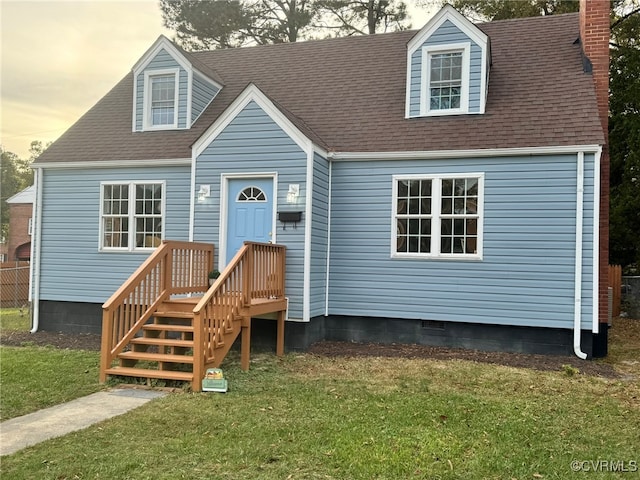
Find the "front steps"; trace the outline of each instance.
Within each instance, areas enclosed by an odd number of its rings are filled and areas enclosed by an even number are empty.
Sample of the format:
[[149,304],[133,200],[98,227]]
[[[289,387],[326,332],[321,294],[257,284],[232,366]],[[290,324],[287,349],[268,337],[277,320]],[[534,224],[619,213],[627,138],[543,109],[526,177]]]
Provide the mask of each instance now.
[[162,303],[150,322],[142,326],[142,335],[133,338],[129,343],[129,349],[117,355],[117,363],[106,370],[106,375],[193,382],[193,310],[200,298],[196,297],[170,300]]

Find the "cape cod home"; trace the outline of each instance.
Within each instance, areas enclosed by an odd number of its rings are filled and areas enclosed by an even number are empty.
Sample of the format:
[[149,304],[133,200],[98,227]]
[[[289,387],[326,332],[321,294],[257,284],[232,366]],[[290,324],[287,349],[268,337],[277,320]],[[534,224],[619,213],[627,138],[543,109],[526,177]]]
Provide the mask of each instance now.
[[[608,207],[607,103],[608,72],[608,1],[581,1],[582,13],[474,24],[447,5],[420,30],[377,35],[203,52],[186,52],[161,36],[123,79],[38,159],[32,293],[34,305],[33,329],[103,333],[103,378],[108,374],[140,375],[137,360],[158,361],[157,377],[194,379],[194,389],[207,366],[216,366],[242,330],[242,345],[249,345],[251,318],[275,313],[277,320],[253,321],[254,339],[277,336],[278,346],[299,350],[322,339],[364,342],[399,342],[524,352],[574,353],[582,358],[606,354]],[[193,373],[171,372],[181,356],[193,364]],[[205,280],[210,269],[222,272],[210,288]]]

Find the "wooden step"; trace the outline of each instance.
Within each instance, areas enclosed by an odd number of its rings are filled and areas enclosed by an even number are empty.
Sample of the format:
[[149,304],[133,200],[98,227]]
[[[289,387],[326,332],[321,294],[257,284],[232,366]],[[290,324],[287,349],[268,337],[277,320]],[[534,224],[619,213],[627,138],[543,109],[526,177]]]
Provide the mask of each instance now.
[[147,378],[153,378],[184,381],[193,381],[193,372],[188,372],[165,370],[152,370],[139,368],[125,367],[118,367],[113,367],[106,370],[106,375],[114,375]]
[[130,343],[133,344],[152,345],[156,346],[177,347],[182,347],[189,348],[193,347],[193,340],[185,340],[168,338],[164,339],[163,338],[145,337],[136,337],[131,340]]
[[194,331],[192,325],[188,325],[168,324],[159,323],[157,324],[147,324],[142,327],[144,330],[155,331],[180,332],[191,333]]
[[122,360],[134,360],[155,362],[176,363],[185,363],[193,364],[193,356],[154,353],[127,351],[118,354],[118,358]]
[[193,319],[194,314],[190,311],[166,310],[157,310],[153,317],[160,318],[165,318],[186,319]]
[[186,312],[192,312],[192,311],[199,301],[201,297],[192,297],[190,298],[182,298],[167,300],[160,305],[159,310],[166,310]]

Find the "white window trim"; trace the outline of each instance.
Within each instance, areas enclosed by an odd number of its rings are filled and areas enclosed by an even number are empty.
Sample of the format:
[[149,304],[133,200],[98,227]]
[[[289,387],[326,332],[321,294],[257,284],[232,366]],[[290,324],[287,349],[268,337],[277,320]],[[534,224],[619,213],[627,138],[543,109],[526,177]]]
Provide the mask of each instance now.
[[[483,259],[484,213],[484,173],[454,173],[456,174],[392,175],[392,194],[391,239],[390,246],[391,258],[396,259],[449,260],[478,261]],[[478,178],[477,233],[477,254],[459,253],[440,253],[441,239],[441,179],[457,179],[460,178]],[[420,253],[414,252],[406,253],[396,252],[397,234],[397,202],[398,194],[397,185],[399,180],[432,180],[432,209],[431,216],[432,220],[431,231],[431,253]]]
[[[420,116],[435,116],[469,114],[470,63],[470,42],[462,42],[458,43],[441,45],[427,45],[422,48],[422,59],[420,97]],[[461,93],[460,108],[454,109],[450,109],[430,110],[430,56],[436,54],[455,53],[462,52]]]
[[[144,72],[143,112],[143,131],[163,130],[178,129],[178,124],[179,88],[180,68],[165,69],[149,70]],[[151,87],[151,78],[158,76],[165,76],[168,75],[174,75],[175,86],[174,109],[174,121],[172,124],[158,125],[153,125],[151,109],[151,100],[152,96]]]
[[[135,247],[135,240],[136,232],[135,229],[135,186],[145,184],[160,184],[162,189],[161,208],[161,219],[162,225],[161,240],[165,240],[166,224],[166,212],[165,208],[166,202],[166,181],[162,180],[139,180],[134,181],[104,181],[100,183],[100,202],[98,250],[101,252],[116,252],[120,253],[127,252],[151,252],[158,247]],[[128,220],[129,220],[128,247],[106,247],[103,245],[104,235],[104,224],[103,220],[104,214],[104,185],[129,185]]]
[[33,219],[31,216],[28,220],[28,235],[31,236],[32,236],[33,228]]

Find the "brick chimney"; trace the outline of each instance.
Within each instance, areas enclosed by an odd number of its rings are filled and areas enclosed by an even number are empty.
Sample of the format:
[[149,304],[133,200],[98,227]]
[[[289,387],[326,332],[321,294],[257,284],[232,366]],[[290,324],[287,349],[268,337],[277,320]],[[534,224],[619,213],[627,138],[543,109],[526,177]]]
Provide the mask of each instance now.
[[592,73],[595,85],[600,118],[606,138],[608,138],[607,132],[608,128],[608,96],[609,74],[610,6],[610,0],[580,0],[580,36],[583,52],[592,64]]
[[593,80],[595,86],[599,115],[605,137],[605,141],[600,161],[600,211],[599,240],[599,333],[594,335],[593,352],[594,357],[602,357],[608,354],[608,281],[609,249],[609,196],[610,168],[608,142],[608,104],[609,70],[610,12],[610,0],[580,0],[580,36],[583,52],[591,64]]

